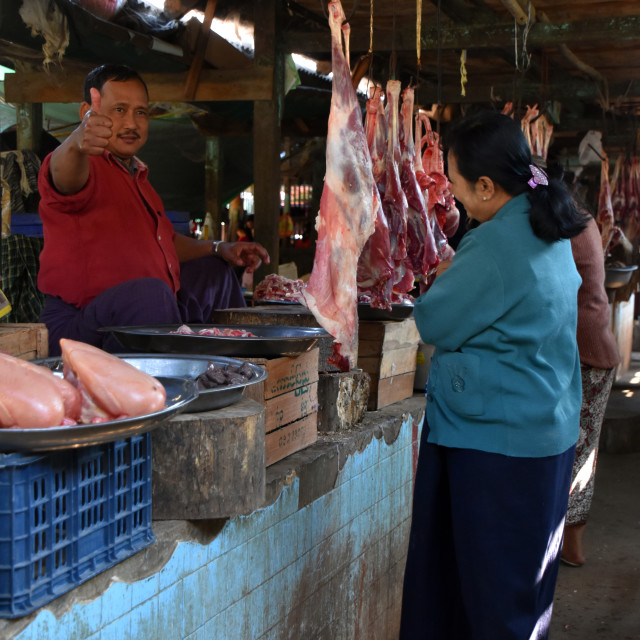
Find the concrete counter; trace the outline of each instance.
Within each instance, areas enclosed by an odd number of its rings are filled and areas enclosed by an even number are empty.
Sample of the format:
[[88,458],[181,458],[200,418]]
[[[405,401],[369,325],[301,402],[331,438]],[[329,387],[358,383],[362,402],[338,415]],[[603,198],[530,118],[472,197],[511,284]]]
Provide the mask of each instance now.
[[155,521],[153,525],[156,543],[23,619],[0,621],[0,636],[5,640],[75,639],[79,640],[136,639],[275,640],[330,637],[334,640],[357,638],[396,638],[401,589],[409,527],[413,476],[425,402],[422,394],[366,414],[362,422],[347,431],[321,433],[316,443],[267,468],[264,504],[248,515],[224,519]]

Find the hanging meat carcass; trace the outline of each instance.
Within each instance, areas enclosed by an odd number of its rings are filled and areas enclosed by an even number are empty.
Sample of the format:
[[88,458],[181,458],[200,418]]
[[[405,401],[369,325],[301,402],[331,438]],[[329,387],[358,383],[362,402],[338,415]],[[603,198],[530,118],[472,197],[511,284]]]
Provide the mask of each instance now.
[[[368,303],[371,307],[391,310],[394,267],[391,257],[390,235],[386,217],[382,209],[382,203],[379,199],[375,220],[375,229],[363,248],[358,262],[357,275],[358,299]],[[384,181],[386,168],[385,153],[388,128],[382,102],[382,88],[372,86],[367,104],[365,123],[365,133],[371,156],[373,177],[376,185]]]
[[615,223],[611,200],[611,192],[609,180],[609,161],[604,151],[601,158],[601,175],[599,199],[596,220],[601,234],[603,250],[606,255],[614,233]]
[[[349,26],[339,0],[332,0],[329,5],[329,21],[332,43],[332,96],[327,137],[325,180],[316,225],[318,236],[312,273],[303,292],[306,303],[321,326],[331,333],[335,340],[331,362],[344,371],[354,365],[357,346],[357,264],[362,249],[375,228],[375,218],[378,207],[378,193],[373,176],[371,159],[363,126],[360,106],[351,79],[349,64]],[[341,44],[344,33],[345,51]]]
[[429,131],[425,131],[423,125],[423,120],[426,118],[428,124],[428,119],[425,115],[418,112],[415,116],[415,144],[414,167],[416,178],[422,190],[427,207],[428,219],[431,229],[438,257],[440,260],[448,243],[447,239],[438,222],[436,217],[434,203],[430,202],[433,195],[429,195],[430,190],[434,190],[436,186],[436,180],[426,173],[423,163],[422,156],[422,149],[429,139],[429,133],[432,133],[429,124]]
[[[441,230],[447,238],[453,236],[458,228],[460,216],[450,189],[450,184],[444,169],[444,159],[439,136],[432,128],[429,117],[424,112],[419,112],[416,116],[416,131],[420,130],[420,124],[424,129],[424,133],[416,134],[416,140],[420,139],[420,147],[416,147],[417,153],[422,153],[421,162],[424,173],[428,180],[417,171],[418,180],[423,190],[428,189],[429,194],[428,198],[429,212],[432,225],[439,224]],[[437,244],[437,231],[433,229]],[[426,144],[426,148],[422,151],[422,145]]]
[[540,117],[538,142],[540,155],[545,161],[547,160],[549,148],[553,134],[554,126],[544,114]]
[[624,210],[619,222],[626,237],[635,247],[638,244],[640,227],[640,164],[637,157],[633,157],[629,165],[626,174],[626,200]]
[[408,86],[402,93],[403,100],[400,119],[401,172],[400,170],[401,185],[408,201],[407,238],[407,270],[411,270],[415,278],[426,276],[431,269],[436,267],[439,261],[434,235],[428,217],[428,209],[425,200],[425,193],[418,181],[414,165],[416,153],[413,137],[413,121],[414,89]]
[[371,88],[370,94],[370,98],[367,102],[367,114],[365,120],[365,131],[367,142],[371,157],[373,177],[376,185],[384,190],[384,186],[386,179],[386,158],[388,134],[388,124],[383,103],[383,89],[378,86]]
[[611,202],[613,214],[616,221],[620,221],[624,216],[624,211],[626,206],[628,182],[627,173],[628,169],[624,162],[623,156],[619,155],[615,163],[613,171],[610,180],[611,198]]
[[610,180],[611,204],[614,220],[620,232],[631,245],[638,245],[638,233],[640,229],[640,166],[637,156],[626,160],[621,154],[617,159]]
[[406,196],[402,188],[400,177],[400,168],[401,154],[399,142],[399,100],[401,88],[400,80],[388,80],[386,89],[387,101],[386,112],[389,129],[388,133],[386,159],[386,177],[383,194],[383,209],[389,226],[391,242],[391,257],[394,263],[395,276],[393,290],[395,295],[401,296],[413,288],[414,280],[413,272],[406,263],[407,249],[407,233],[408,205]]
[[530,149],[532,153],[534,153],[535,143],[537,136],[537,118],[539,115],[538,105],[537,104],[532,107],[527,105],[525,114],[521,120],[521,128]]
[[507,103],[506,101],[501,112],[504,115],[506,115],[512,118],[514,117],[514,107],[513,102],[508,101]]

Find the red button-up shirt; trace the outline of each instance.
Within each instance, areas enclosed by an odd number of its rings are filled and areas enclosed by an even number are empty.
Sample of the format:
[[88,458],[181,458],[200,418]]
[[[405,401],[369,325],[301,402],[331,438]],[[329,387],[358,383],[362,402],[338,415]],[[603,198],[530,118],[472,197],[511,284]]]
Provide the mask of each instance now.
[[43,224],[44,248],[40,256],[38,287],[43,293],[57,296],[78,307],[83,307],[104,290],[125,281],[145,277],[154,277],[163,280],[176,292],[179,288],[180,267],[173,241],[175,232],[170,221],[165,214],[161,199],[147,180],[148,168],[137,159],[139,169],[133,175],[107,151],[101,156],[90,156],[90,175],[87,183],[79,193],[68,196],[60,194],[52,185],[49,172],[50,156],[45,158],[39,176],[38,186],[41,198],[39,209]]

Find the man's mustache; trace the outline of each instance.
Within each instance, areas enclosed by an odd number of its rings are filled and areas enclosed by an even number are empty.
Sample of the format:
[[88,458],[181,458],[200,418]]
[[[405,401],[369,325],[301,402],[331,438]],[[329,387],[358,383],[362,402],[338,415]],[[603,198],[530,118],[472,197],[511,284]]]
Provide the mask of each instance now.
[[121,133],[117,134],[117,137],[135,137],[139,139],[141,137],[140,136],[136,131],[132,130],[128,130]]

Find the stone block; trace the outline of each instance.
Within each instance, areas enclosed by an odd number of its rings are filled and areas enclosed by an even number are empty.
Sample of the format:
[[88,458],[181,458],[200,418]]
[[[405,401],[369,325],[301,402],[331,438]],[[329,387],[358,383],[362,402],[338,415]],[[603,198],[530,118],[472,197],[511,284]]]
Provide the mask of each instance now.
[[320,375],[318,383],[318,432],[340,431],[348,429],[362,420],[367,409],[370,389],[370,376],[365,372],[352,371],[344,373],[325,373]]

